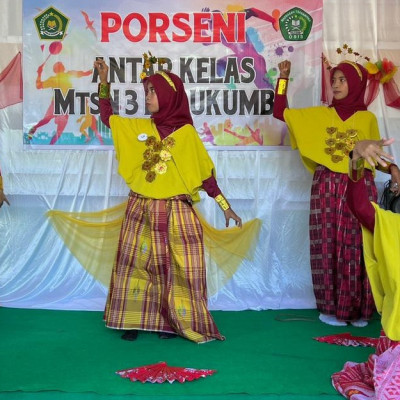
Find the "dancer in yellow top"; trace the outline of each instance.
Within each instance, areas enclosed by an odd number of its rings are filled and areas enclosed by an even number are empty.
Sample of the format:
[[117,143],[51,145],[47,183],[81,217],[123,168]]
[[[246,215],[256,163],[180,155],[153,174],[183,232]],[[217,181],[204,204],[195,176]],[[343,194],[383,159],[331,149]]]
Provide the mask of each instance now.
[[[286,94],[291,66],[289,60],[279,64],[280,76],[276,88],[273,116],[284,121],[288,125],[292,147],[299,150],[300,156],[304,165],[313,176],[311,192],[309,228],[310,236],[310,256],[313,285],[317,308],[320,312],[320,320],[325,323],[338,326],[346,326],[348,322],[357,327],[366,326],[374,311],[374,303],[362,256],[362,240],[361,229],[357,220],[350,211],[346,203],[348,156],[356,142],[367,139],[380,140],[377,120],[374,114],[368,111],[364,101],[367,82],[367,70],[356,62],[344,61],[331,70],[331,80],[334,98],[330,107],[319,106],[293,110],[288,107]],[[369,199],[376,201],[377,195],[372,168],[367,162],[365,176]],[[400,183],[400,172],[396,165],[389,169],[393,180]]]
[[120,173],[131,190],[123,223],[104,316],[107,327],[125,330],[123,339],[135,340],[138,330],[157,331],[162,338],[177,334],[195,342],[205,342],[215,339],[224,340],[207,309],[206,276],[202,228],[192,205],[200,200],[199,191],[204,190],[218,202],[224,214],[227,227],[231,218],[239,228],[243,223],[233,210],[217,185],[213,163],[193,126],[187,97],[181,79],[171,72],[161,71],[144,79],[144,87],[146,95],[146,106],[152,118],[129,118],[113,115],[109,96],[108,67],[102,59],[94,63],[100,78],[99,90],[101,119],[111,129]]

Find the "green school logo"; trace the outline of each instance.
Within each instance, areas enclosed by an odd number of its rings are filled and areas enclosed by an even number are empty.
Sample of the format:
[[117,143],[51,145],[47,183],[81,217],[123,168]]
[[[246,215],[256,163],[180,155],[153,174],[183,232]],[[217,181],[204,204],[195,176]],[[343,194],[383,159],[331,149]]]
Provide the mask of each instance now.
[[41,40],[63,40],[65,35],[69,20],[65,15],[58,10],[53,7],[49,7],[44,11],[37,15],[34,19],[35,25],[39,36]]
[[283,36],[285,40],[290,41],[303,41],[307,39],[310,33],[312,27],[313,21],[312,17],[308,13],[301,9],[297,7],[291,9],[281,16],[279,20],[280,29]]

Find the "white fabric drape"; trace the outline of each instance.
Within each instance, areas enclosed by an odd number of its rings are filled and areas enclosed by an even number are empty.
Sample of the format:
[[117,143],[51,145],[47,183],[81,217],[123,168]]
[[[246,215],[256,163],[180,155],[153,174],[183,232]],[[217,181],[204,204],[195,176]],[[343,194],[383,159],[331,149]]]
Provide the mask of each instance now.
[[[78,211],[97,211],[125,201],[128,190],[116,171],[116,164],[113,151],[49,150],[24,150],[22,146],[22,105],[18,104],[0,111],[0,162],[6,193],[12,205],[0,209],[0,305],[11,307],[63,309],[102,310],[104,305],[107,289],[88,275],[64,245],[46,218],[45,213],[50,209]],[[254,260],[244,262],[232,279],[209,300],[210,308],[226,310],[259,309],[315,308],[309,263],[308,217],[311,177],[302,165],[297,152],[285,147],[278,150],[243,150],[237,151],[209,150],[216,165],[219,184],[236,211],[245,220],[259,217],[263,223]],[[400,65],[399,0],[324,0],[324,53],[335,62],[335,49],[347,43],[360,53],[370,56],[374,60],[385,57]],[[22,48],[22,0],[3,0],[0,4],[0,44],[1,48],[0,71]],[[369,109],[377,115],[383,137],[393,137],[398,140],[389,150],[400,160],[400,111],[385,107],[382,92]],[[290,93],[292,108],[319,104],[319,80],[316,85],[305,93]],[[221,229],[224,224],[223,216],[211,199],[204,197],[200,208],[208,221]],[[387,176],[378,173],[377,180],[380,188]],[[293,73],[301,74],[301,70],[293,66]],[[284,1],[279,6],[284,9]]]

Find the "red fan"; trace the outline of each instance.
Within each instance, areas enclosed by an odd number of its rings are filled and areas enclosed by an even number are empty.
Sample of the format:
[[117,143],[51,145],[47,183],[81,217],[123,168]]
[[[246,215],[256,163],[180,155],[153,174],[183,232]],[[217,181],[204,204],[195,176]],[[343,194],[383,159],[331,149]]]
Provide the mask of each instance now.
[[355,347],[359,346],[366,347],[370,346],[371,347],[376,347],[379,339],[377,338],[366,337],[354,336],[350,333],[343,333],[341,334],[331,335],[320,337],[315,337],[314,339],[321,342],[346,346],[351,346]]
[[166,381],[172,384],[175,380],[181,383],[187,381],[191,381],[214,374],[216,370],[201,369],[197,370],[192,368],[176,367],[168,366],[166,362],[159,362],[159,363],[128,369],[116,371],[117,374],[124,378],[127,378],[134,382],[135,381],[157,383],[162,383]]

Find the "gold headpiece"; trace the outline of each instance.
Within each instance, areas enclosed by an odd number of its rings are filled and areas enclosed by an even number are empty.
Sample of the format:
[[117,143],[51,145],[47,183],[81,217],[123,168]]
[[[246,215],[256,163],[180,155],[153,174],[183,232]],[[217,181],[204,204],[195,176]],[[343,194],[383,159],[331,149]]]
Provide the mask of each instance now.
[[165,71],[159,70],[160,71],[156,71],[156,73],[162,76],[168,83],[173,89],[175,91],[177,91],[174,82],[172,80]]
[[158,58],[152,55],[150,51],[147,53],[149,54],[145,53],[143,54],[143,58],[144,60],[143,65],[143,69],[141,74],[140,77],[142,80],[154,74],[155,73],[160,74],[169,84],[176,92],[176,88],[175,85],[169,76],[163,70],[159,70],[155,72],[154,73],[153,65],[157,63],[160,67],[168,61],[164,58]]
[[[346,44],[342,44],[344,45],[340,48],[337,48],[336,51],[337,54],[344,56],[350,55],[354,56],[354,61],[349,60],[345,59],[339,62],[339,65],[341,63],[346,63],[352,65],[355,69],[360,78],[361,81],[362,79],[362,73],[357,63],[362,59],[369,61],[370,59],[369,57],[365,57],[360,54],[360,53],[353,51],[353,49]],[[324,56],[323,61],[328,65],[327,68],[329,70],[333,68],[330,64],[326,57],[325,58]],[[338,65],[338,64],[334,64],[334,65]]]
[[[360,63],[361,60],[365,60],[363,64],[367,71],[369,75],[369,79],[373,78],[379,80],[381,84],[391,81],[396,73],[398,68],[390,61],[384,58],[375,62],[371,62],[369,57],[363,56],[360,53],[353,51],[354,50],[345,43],[341,48],[336,48],[336,53],[345,56],[350,55],[354,56],[354,61],[346,60],[341,61],[351,64],[356,70],[362,80],[362,75],[360,69],[356,63]],[[332,67],[326,57],[323,57],[323,61],[328,65],[327,68],[329,71]]]
[[145,53],[143,55],[143,69],[141,74],[140,77],[142,80],[145,78],[150,76],[154,74],[153,66],[154,64],[158,64],[160,66],[166,63],[166,60],[163,58],[158,58],[152,55],[150,51],[147,53],[149,54]]
[[359,77],[362,82],[362,73],[357,63],[352,61],[346,60],[343,61],[338,64],[342,64],[344,63],[352,65],[353,67],[356,71],[359,76]]

